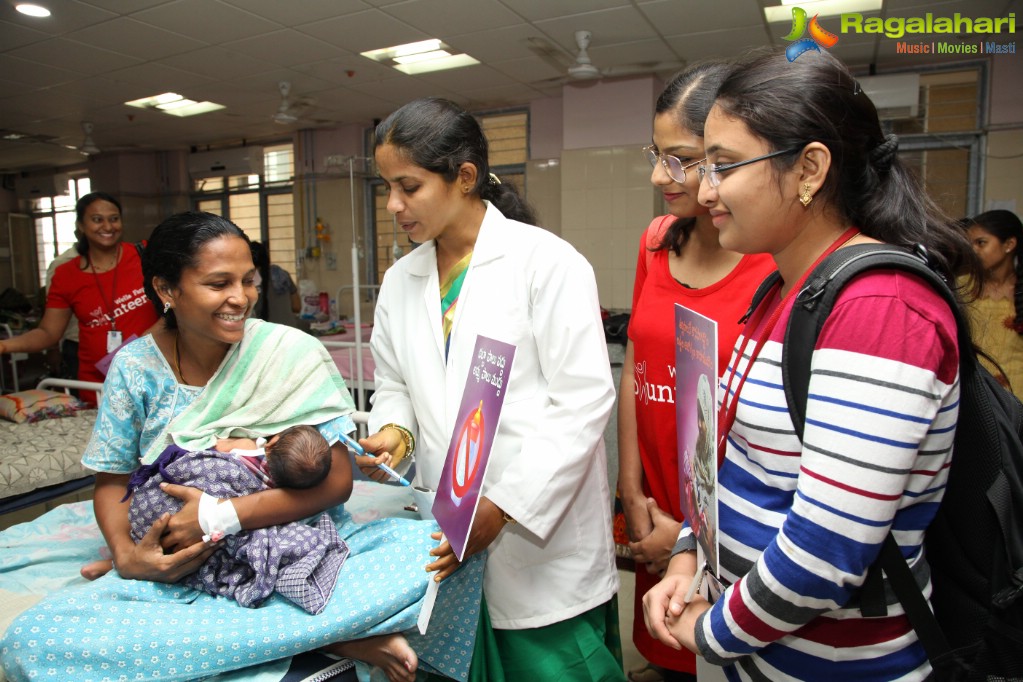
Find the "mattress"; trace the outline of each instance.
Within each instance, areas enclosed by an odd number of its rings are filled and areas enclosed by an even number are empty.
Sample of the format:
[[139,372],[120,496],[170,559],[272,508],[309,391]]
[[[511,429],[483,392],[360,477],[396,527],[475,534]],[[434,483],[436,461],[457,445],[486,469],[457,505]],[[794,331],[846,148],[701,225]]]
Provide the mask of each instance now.
[[82,466],[81,457],[91,433],[97,410],[82,410],[71,416],[21,424],[0,420],[0,496],[5,500],[41,489],[87,478],[93,473]]
[[[26,609],[42,604],[48,595],[88,593],[92,588],[77,573],[82,564],[99,557],[103,543],[89,501],[64,504],[34,520],[0,531],[0,637]],[[412,501],[410,489],[355,480],[352,496],[344,506],[343,523],[360,525],[361,530],[347,535],[354,548],[364,545],[362,557],[357,550],[344,569],[355,571],[353,580],[365,590],[378,583],[384,592],[415,593],[403,601],[410,606],[396,615],[402,626],[396,629],[414,628],[427,576],[421,569],[428,550],[436,543],[425,539],[438,528],[431,522],[408,523],[418,516],[407,509]],[[301,636],[290,635],[291,630],[310,631],[317,627],[330,635],[321,642],[336,641],[334,635],[373,616],[373,595],[357,601],[351,585],[331,600],[340,618],[324,623],[294,607],[286,614],[275,596],[260,609],[246,610],[259,623],[257,645],[240,647],[247,657],[259,664],[240,668],[228,661],[202,669],[202,674],[173,673],[161,663],[159,677],[170,680],[199,679],[220,682],[288,682],[311,679],[352,680],[356,673],[346,665],[315,652],[299,653]],[[420,668],[465,681],[474,643],[485,555],[474,557],[442,585],[427,637],[406,630],[411,646],[420,654]],[[98,587],[104,579],[115,591],[123,588],[125,598],[109,602],[126,613],[128,633],[137,629],[141,641],[148,642],[144,662],[157,652],[152,649],[168,639],[217,639],[229,633],[190,627],[143,626],[141,621],[154,622],[143,614],[156,593],[176,588],[108,577],[90,585]],[[156,601],[160,618],[185,620],[209,595],[190,596],[177,607],[175,602]],[[132,648],[127,654],[109,654],[110,661],[128,662],[133,674],[99,673],[95,679],[126,679],[145,672],[147,663],[137,664]],[[80,665],[72,675],[63,674],[70,660],[47,672],[47,666],[25,668],[50,679],[83,679]],[[27,640],[9,641],[0,641],[0,657],[6,666]],[[281,647],[279,659],[268,660],[259,653],[262,646]],[[76,618],[48,620],[41,614],[48,627],[61,620],[61,631],[75,627]],[[182,663],[202,657],[173,645]],[[23,679],[17,674],[0,668],[0,681]],[[235,647],[226,646],[227,653],[208,654],[211,659],[231,657]],[[359,679],[367,679],[370,670],[360,662],[357,666]],[[90,618],[105,617],[105,611],[90,608]],[[271,645],[263,645],[267,633],[273,633]],[[410,554],[405,549],[416,543],[422,545]],[[200,653],[207,644],[189,644]],[[391,580],[371,580],[384,572]],[[288,627],[270,625],[285,620]],[[401,534],[401,527],[416,533]],[[97,650],[96,664],[103,658]],[[375,548],[392,547],[386,552]]]

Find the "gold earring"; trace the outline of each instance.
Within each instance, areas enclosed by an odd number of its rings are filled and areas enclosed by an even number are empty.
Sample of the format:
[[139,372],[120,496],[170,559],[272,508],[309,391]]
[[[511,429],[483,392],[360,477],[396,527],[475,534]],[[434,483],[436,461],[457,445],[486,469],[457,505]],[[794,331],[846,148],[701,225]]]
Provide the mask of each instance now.
[[801,194],[799,198],[800,203],[802,204],[804,208],[809,206],[814,197],[810,194],[811,184],[805,183]]

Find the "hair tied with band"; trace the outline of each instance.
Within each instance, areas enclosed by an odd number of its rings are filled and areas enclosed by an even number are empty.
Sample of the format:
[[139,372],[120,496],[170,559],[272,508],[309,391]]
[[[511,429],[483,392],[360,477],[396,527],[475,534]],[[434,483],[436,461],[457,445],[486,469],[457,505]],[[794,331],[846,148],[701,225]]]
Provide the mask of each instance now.
[[897,154],[898,148],[898,137],[894,134],[890,133],[886,135],[881,143],[874,147],[870,154],[870,159],[872,163],[879,172],[887,172],[891,167]]
[[493,185],[500,185],[501,181],[496,174],[491,172],[488,176],[489,183]]

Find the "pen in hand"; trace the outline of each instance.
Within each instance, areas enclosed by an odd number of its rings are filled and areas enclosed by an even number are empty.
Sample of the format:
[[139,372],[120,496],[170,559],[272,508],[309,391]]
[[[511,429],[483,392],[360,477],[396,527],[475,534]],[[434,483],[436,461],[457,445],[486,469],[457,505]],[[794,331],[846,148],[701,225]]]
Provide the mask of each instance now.
[[[340,437],[347,447],[360,456],[368,456],[363,447],[357,442],[346,434],[341,433]],[[391,479],[399,483],[403,486],[411,486],[410,482],[404,478],[393,469],[385,464],[381,463],[376,465],[390,476]]]
[[684,604],[690,604],[700,589],[707,570],[706,564],[700,566],[689,587],[684,598]]

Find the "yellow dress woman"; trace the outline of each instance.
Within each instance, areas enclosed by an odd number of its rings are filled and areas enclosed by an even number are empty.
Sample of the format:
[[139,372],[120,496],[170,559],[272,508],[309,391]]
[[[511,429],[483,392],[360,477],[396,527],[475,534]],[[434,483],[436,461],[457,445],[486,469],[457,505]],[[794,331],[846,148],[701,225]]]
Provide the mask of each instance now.
[[983,273],[977,298],[970,302],[969,310],[976,343],[995,363],[981,356],[982,361],[1000,382],[1019,396],[1023,395],[1023,279],[1019,276],[1020,260],[1017,255],[1023,238],[1023,222],[1012,212],[1005,210],[992,210],[980,214],[966,222],[967,235],[981,262]]

